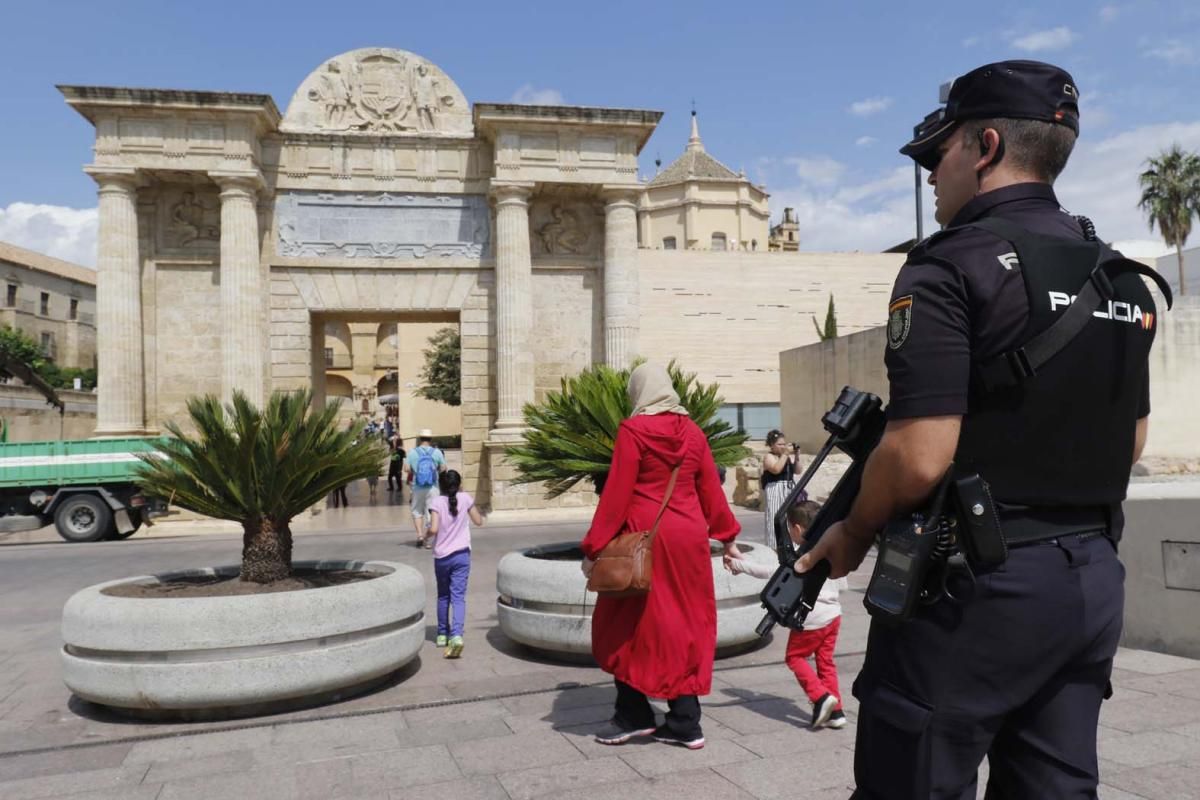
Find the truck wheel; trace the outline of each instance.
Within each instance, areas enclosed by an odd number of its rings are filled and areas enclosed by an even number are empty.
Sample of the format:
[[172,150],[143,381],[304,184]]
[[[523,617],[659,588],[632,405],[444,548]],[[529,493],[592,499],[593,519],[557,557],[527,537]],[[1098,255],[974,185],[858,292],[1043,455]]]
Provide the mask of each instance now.
[[61,537],[70,542],[92,542],[101,539],[110,529],[112,522],[112,512],[101,499],[92,495],[81,494],[69,498],[61,504],[55,513],[55,525]]

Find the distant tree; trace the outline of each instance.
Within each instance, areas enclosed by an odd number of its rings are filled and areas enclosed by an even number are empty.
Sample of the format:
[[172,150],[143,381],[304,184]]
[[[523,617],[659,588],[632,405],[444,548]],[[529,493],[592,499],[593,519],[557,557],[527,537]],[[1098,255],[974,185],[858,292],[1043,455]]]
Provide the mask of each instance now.
[[828,306],[823,328],[818,324],[814,314],[812,321],[816,330],[817,334],[821,341],[832,339],[837,337],[837,320],[833,295],[830,294]]
[[420,376],[422,384],[415,392],[418,396],[452,406],[459,406],[461,402],[461,339],[457,328],[448,327],[439,330],[427,340],[431,348],[423,351],[425,361]]
[[0,350],[10,356],[18,359],[29,365],[38,373],[42,373],[47,363],[47,359],[38,343],[31,337],[18,329],[3,325],[0,329]]
[[1151,231],[1158,227],[1165,242],[1176,249],[1179,278],[1179,294],[1186,294],[1183,248],[1192,230],[1193,217],[1200,215],[1200,155],[1182,150],[1177,144],[1146,161],[1149,168],[1138,177],[1142,192],[1139,207],[1147,214]]

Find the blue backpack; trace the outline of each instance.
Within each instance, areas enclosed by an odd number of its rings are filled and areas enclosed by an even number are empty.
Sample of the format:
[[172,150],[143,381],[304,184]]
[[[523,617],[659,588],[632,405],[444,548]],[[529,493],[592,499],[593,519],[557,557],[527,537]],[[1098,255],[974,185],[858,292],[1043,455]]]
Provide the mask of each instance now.
[[414,477],[415,487],[426,488],[434,486],[437,481],[437,471],[433,448],[426,446],[422,446],[417,449],[418,458]]

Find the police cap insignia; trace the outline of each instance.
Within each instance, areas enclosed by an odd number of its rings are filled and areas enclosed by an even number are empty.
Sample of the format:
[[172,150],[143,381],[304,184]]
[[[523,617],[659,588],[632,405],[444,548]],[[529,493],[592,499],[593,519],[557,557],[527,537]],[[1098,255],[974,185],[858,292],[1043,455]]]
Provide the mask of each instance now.
[[889,315],[887,329],[888,344],[891,349],[896,350],[904,344],[911,329],[913,296],[907,295],[892,301],[889,307]]

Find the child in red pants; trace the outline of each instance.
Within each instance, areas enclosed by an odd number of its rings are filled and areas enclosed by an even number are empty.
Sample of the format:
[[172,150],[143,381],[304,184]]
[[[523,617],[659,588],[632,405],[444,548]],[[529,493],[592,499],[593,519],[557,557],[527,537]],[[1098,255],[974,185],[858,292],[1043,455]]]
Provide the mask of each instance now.
[[[840,700],[840,690],[833,656],[840,627],[841,611],[838,591],[846,587],[846,579],[825,580],[814,608],[803,623],[803,630],[791,630],[787,644],[786,662],[813,704],[811,729],[827,726],[838,730],[847,724]],[[799,545],[821,506],[814,501],[806,501],[791,507],[788,512],[789,530],[793,542]],[[726,556],[725,566],[736,574],[744,573],[765,579],[772,575],[776,568],[757,564]],[[817,669],[811,668],[806,660],[811,657]]]

